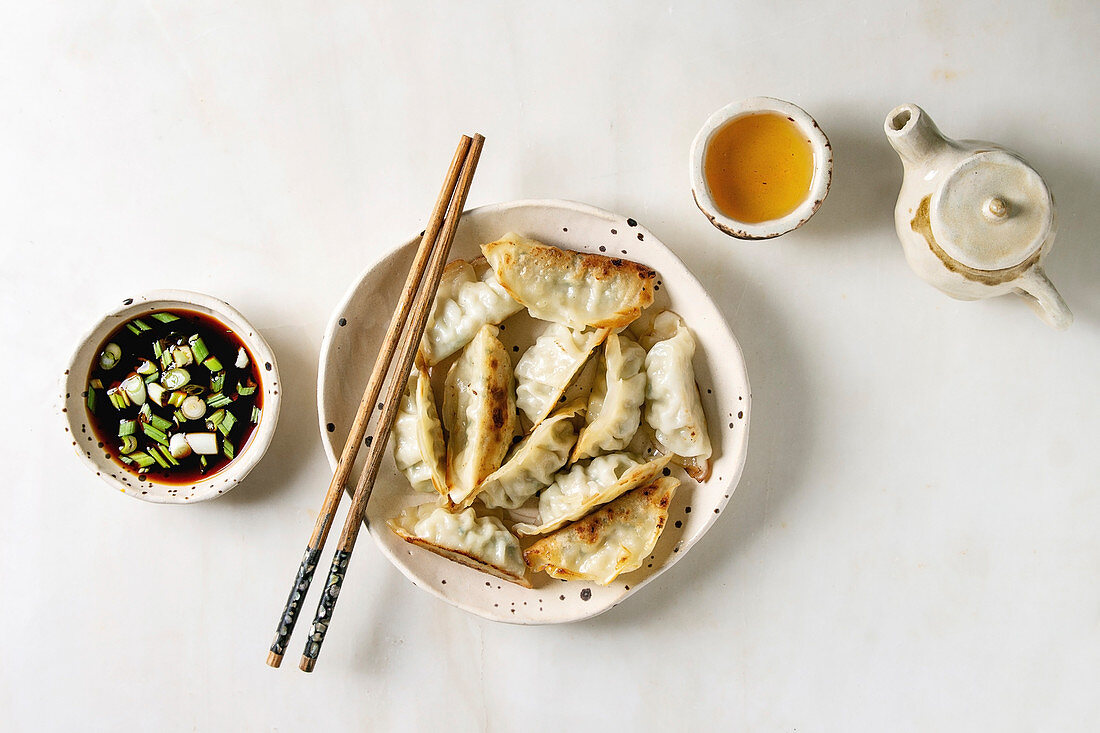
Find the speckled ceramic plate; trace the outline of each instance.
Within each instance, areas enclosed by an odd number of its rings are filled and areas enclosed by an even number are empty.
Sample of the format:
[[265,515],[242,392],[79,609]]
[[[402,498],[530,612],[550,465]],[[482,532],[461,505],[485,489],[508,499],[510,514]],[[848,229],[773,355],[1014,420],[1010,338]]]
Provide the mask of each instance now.
[[[463,216],[452,250],[452,258],[471,259],[480,255],[479,245],[511,231],[551,244],[575,250],[620,255],[655,268],[660,285],[654,308],[670,307],[685,319],[699,343],[694,362],[714,450],[711,478],[699,485],[681,473],[682,483],[675,496],[666,529],[642,569],[622,576],[606,588],[585,582],[553,580],[543,573],[530,575],[535,588],[526,589],[461,566],[398,539],[384,523],[406,506],[427,499],[414,493],[394,465],[388,449],[368,509],[368,528],[383,553],[416,585],[458,607],[488,619],[519,624],[562,623],[588,618],[610,609],[670,568],[717,521],[739,479],[746,455],[750,400],[749,384],[740,347],[714,303],[681,261],[637,221],[582,204],[552,200],[499,203],[471,210]],[[321,348],[318,397],[321,434],[329,461],[334,467],[420,237],[414,237],[364,272],[351,287],[334,312]],[[530,343],[530,318],[522,313],[507,321],[500,337],[510,349]],[[367,451],[360,451],[360,464]]]

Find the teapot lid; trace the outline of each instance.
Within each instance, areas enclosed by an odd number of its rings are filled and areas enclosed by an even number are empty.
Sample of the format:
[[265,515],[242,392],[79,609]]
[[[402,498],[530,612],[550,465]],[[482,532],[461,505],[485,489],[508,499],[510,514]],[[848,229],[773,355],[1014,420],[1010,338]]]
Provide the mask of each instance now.
[[930,201],[930,225],[935,241],[948,256],[969,267],[980,270],[1002,270],[1018,265],[1040,249],[1050,234],[1053,222],[1053,201],[1043,179],[1022,159],[1004,150],[986,150],[967,157],[952,171]]

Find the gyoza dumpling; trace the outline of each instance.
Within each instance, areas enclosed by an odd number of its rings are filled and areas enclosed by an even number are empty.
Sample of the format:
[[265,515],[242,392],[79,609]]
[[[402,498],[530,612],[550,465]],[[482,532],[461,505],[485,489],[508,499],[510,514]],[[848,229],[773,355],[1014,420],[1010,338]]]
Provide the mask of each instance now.
[[652,329],[642,340],[648,351],[645,362],[647,378],[645,419],[654,431],[659,443],[678,457],[677,463],[681,464],[692,478],[703,482],[709,474],[709,461],[712,451],[704,413],[692,366],[695,344],[692,334],[679,316],[671,311],[664,311],[655,318]]
[[625,453],[615,453],[594,458],[589,461],[574,464],[569,471],[557,474],[552,484],[539,495],[539,525],[517,524],[512,528],[520,535],[545,534],[569,522],[579,519],[596,507],[612,500],[630,490],[653,481],[669,461],[671,456],[658,456],[647,462]]
[[504,288],[536,318],[557,322],[579,330],[587,326],[615,328],[630,324],[653,300],[653,284],[657,275],[653,270],[632,261],[600,255],[576,252],[542,244],[514,233],[508,233],[502,239],[482,246],[482,250]]
[[394,461],[416,491],[443,495],[447,493],[444,437],[427,372],[418,365],[409,378],[392,431]]
[[673,477],[662,477],[650,485],[627,493],[586,517],[536,542],[524,552],[524,560],[533,571],[545,570],[552,578],[588,580],[607,586],[619,575],[638,569],[652,551],[666,523],[670,504],[679,480]]
[[500,467],[518,426],[513,393],[513,379],[510,359],[503,345],[496,336],[497,327],[487,325],[482,327],[451,367],[446,378],[444,392],[443,420],[449,436],[446,475],[449,501],[454,505],[461,505],[476,489],[484,479]]
[[499,324],[522,308],[499,283],[494,272],[484,258],[478,258],[472,263],[461,260],[451,261],[444,270],[420,346],[421,354],[430,366],[436,364],[457,351],[470,342],[482,326]]
[[555,473],[565,464],[577,434],[571,418],[581,408],[579,403],[569,406],[542,421],[530,434],[514,447],[501,467],[487,478],[480,486],[477,495],[488,508],[515,508],[520,506],[539,491],[551,484]]
[[586,425],[581,432],[570,459],[572,461],[624,449],[637,431],[641,418],[641,409],[646,395],[645,350],[624,332],[607,336],[587,408]]
[[535,426],[550,413],[565,390],[584,364],[591,353],[607,336],[608,329],[599,329],[595,331],[575,331],[561,324],[553,323],[548,325],[534,343],[523,353],[515,368],[517,406]]
[[452,513],[432,503],[406,508],[401,514],[386,522],[393,532],[408,542],[425,548],[448,559],[529,588],[532,584],[525,578],[525,568],[517,538],[504,527],[500,520],[492,517],[478,518],[473,508],[457,513]]

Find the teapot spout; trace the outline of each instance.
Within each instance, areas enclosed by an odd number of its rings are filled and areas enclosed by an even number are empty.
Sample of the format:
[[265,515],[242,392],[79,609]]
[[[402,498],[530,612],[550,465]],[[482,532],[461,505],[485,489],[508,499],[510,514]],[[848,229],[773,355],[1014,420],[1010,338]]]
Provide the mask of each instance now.
[[885,132],[890,143],[901,158],[906,168],[925,165],[952,146],[952,142],[944,136],[926,112],[915,104],[904,104],[897,107],[887,115],[884,125]]

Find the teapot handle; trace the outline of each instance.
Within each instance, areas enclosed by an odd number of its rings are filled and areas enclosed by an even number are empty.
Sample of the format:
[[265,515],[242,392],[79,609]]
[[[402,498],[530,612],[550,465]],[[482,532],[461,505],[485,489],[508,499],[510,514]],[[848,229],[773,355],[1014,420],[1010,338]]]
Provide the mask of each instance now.
[[1041,267],[1034,266],[1021,276],[1018,282],[1019,288],[1018,292],[1023,295],[1031,308],[1049,325],[1058,330],[1063,330],[1069,327],[1073,320],[1073,315],[1064,301]]

